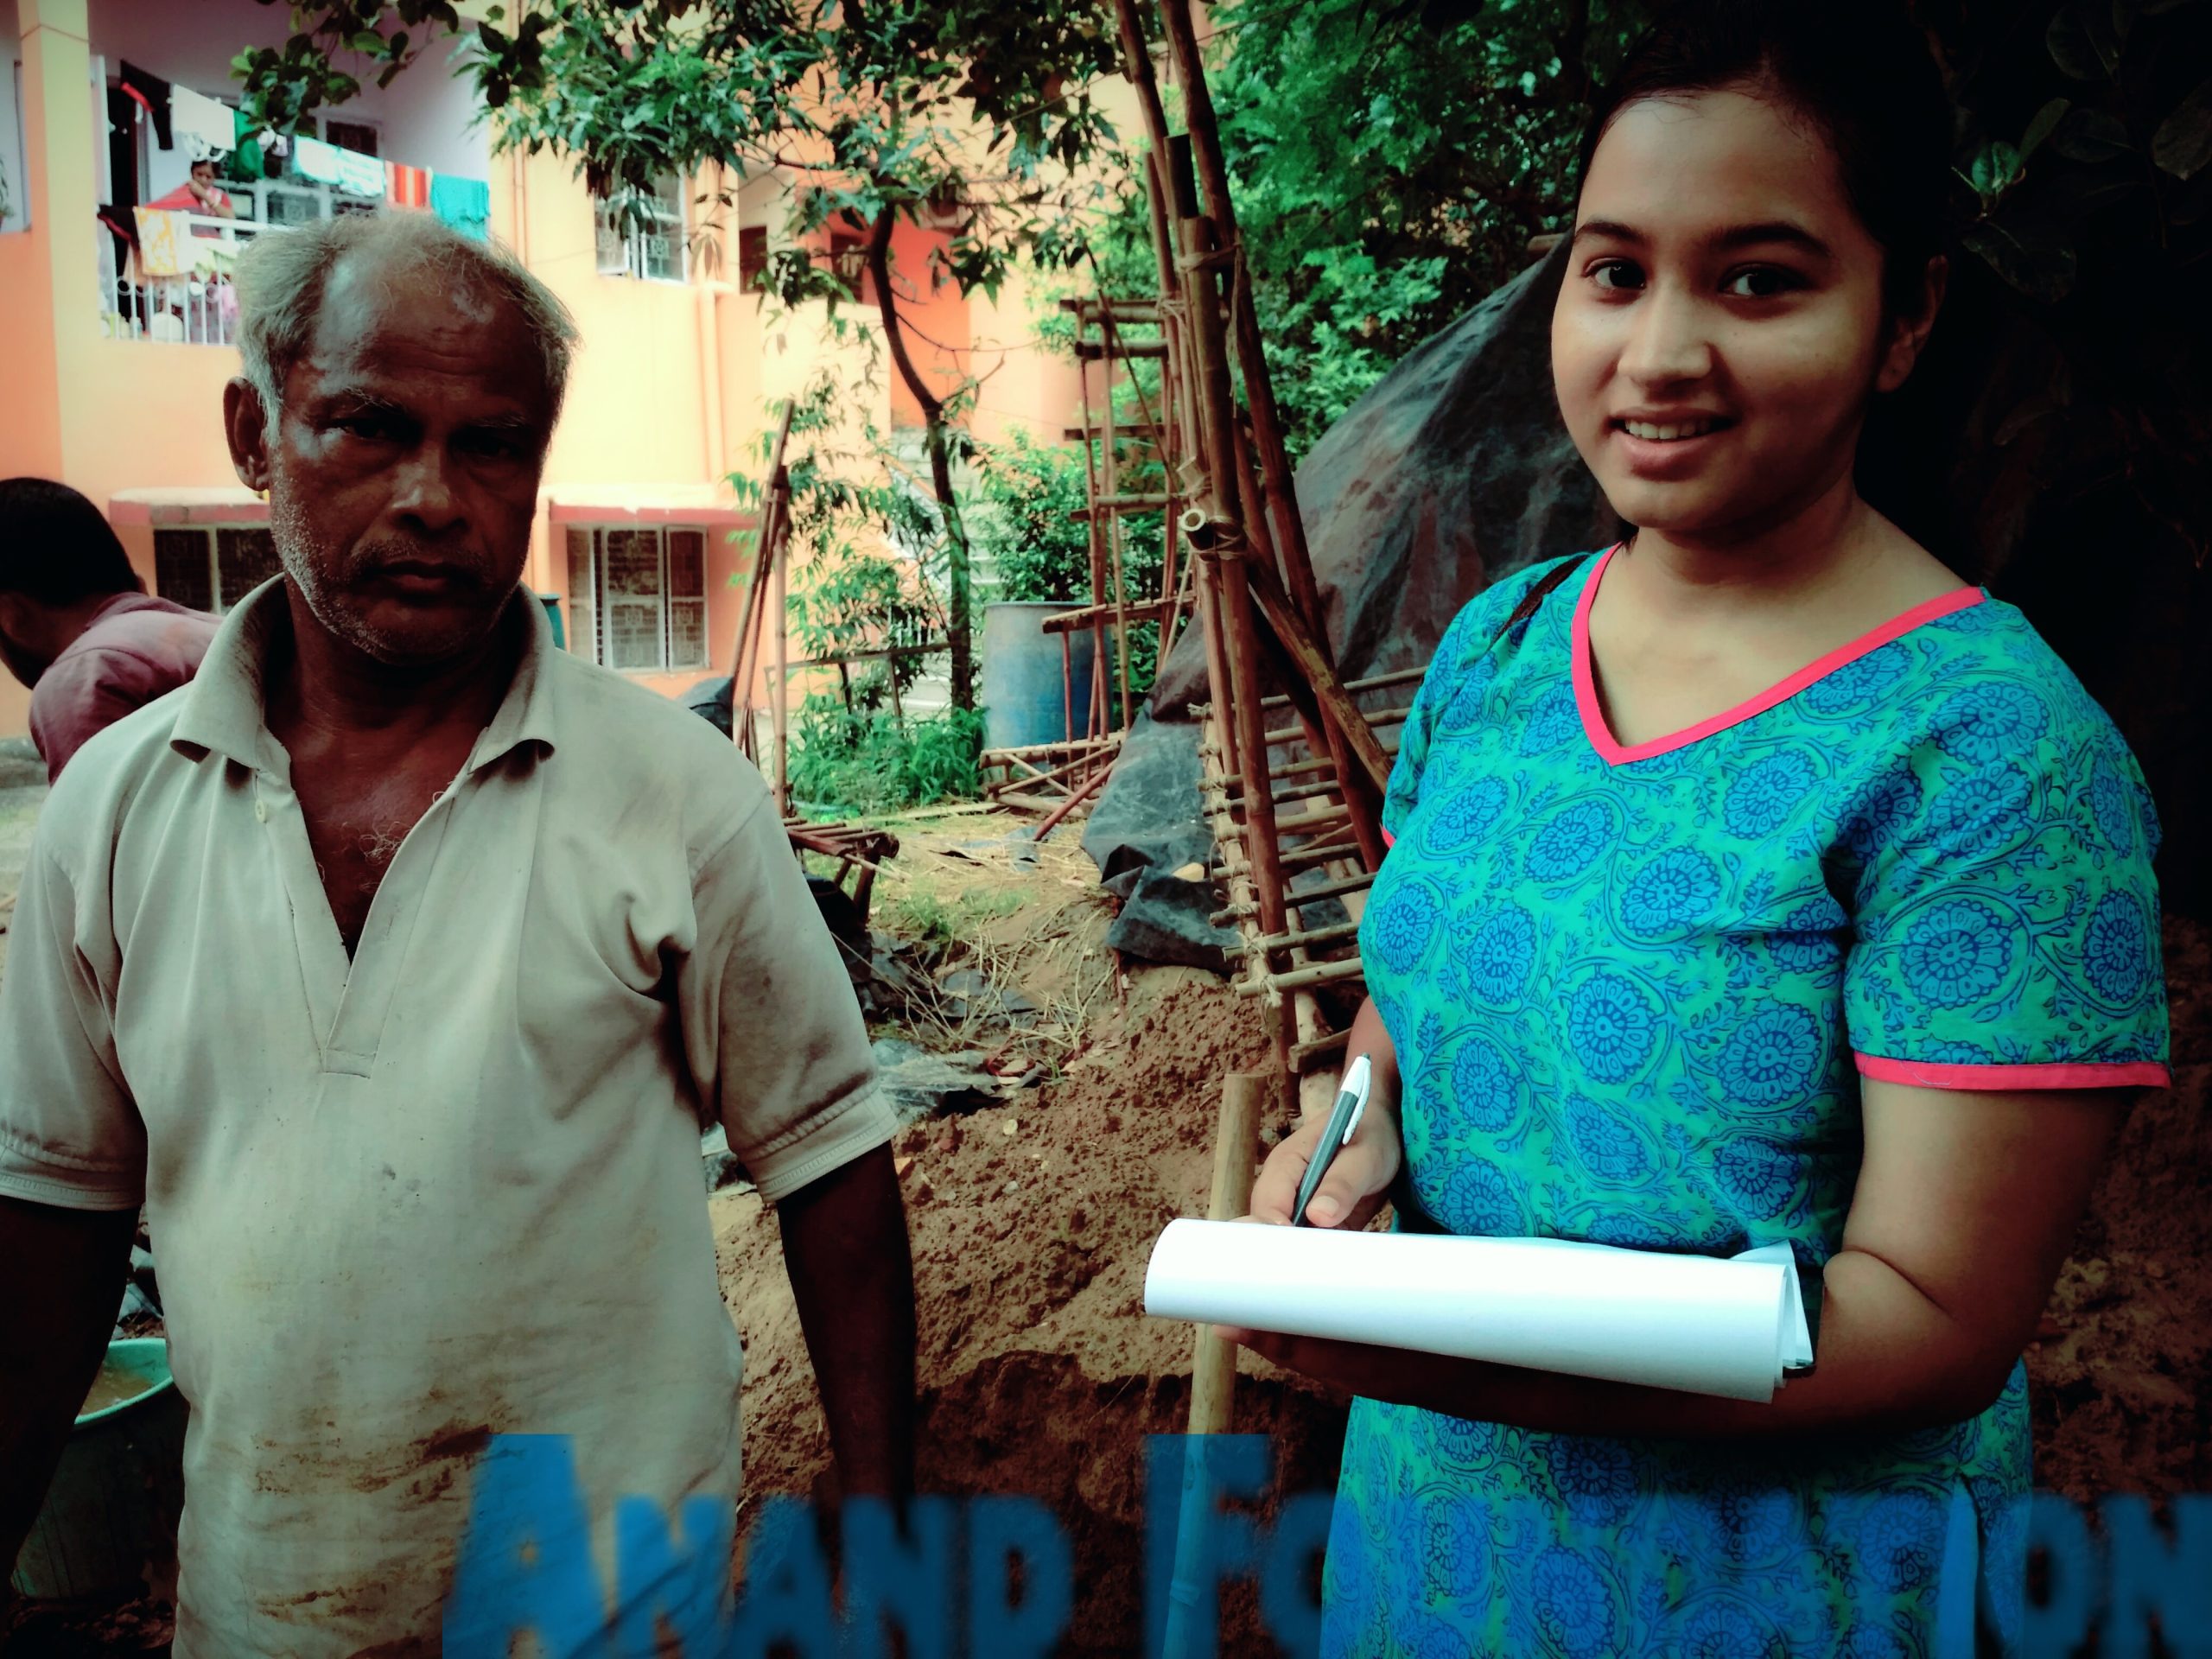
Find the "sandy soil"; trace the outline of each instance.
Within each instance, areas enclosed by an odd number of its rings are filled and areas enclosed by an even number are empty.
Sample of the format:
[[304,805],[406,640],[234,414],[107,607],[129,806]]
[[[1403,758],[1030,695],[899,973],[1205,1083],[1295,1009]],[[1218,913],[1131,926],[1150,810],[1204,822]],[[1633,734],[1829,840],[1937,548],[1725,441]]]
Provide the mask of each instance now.
[[[1187,1408],[1192,1333],[1141,1314],[1141,1270],[1152,1240],[1168,1218],[1203,1211],[1222,1077],[1262,1059],[1255,1011],[1209,975],[1143,967],[1122,980],[1102,942],[1108,912],[1072,845],[1048,844],[1041,871],[1016,872],[1005,857],[1005,819],[976,815],[899,826],[906,846],[879,891],[877,925],[976,938],[976,957],[1043,1010],[1035,1030],[1004,1041],[1052,1077],[1007,1105],[914,1125],[899,1143],[919,1286],[923,1481],[942,1493],[1014,1492],[1039,1497],[1063,1520],[1077,1551],[1077,1606],[1065,1653],[1105,1655],[1136,1650],[1145,1434],[1180,1431]],[[2171,920],[2165,934],[2178,1088],[2139,1109],[2098,1193],[2029,1360],[2034,1387],[2038,1484],[2073,1496],[2212,1489],[2212,927]],[[828,1446],[771,1216],[751,1193],[730,1191],[711,1199],[723,1291],[750,1353],[745,1396],[748,1497],[824,1488]],[[1332,1484],[1344,1408],[1309,1385],[1247,1358],[1238,1386],[1237,1428],[1275,1434],[1286,1492]],[[138,1605],[118,1611],[26,1609],[9,1657],[165,1651],[164,1610]],[[934,1048],[975,1046],[979,1029],[928,1020],[896,1032]],[[18,876],[0,833],[0,908]],[[1224,1651],[1271,1651],[1249,1636]],[[1232,1602],[1232,1627],[1251,1622]]]

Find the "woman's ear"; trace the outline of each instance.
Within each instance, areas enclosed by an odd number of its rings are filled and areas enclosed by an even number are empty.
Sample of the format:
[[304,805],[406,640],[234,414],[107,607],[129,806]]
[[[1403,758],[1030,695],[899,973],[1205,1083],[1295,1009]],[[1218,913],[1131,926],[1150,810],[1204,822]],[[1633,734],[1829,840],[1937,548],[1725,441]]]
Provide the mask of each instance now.
[[1947,291],[1948,266],[1947,257],[1939,254],[1929,261],[1913,314],[1892,315],[1890,322],[1891,334],[1877,377],[1876,388],[1880,392],[1894,391],[1908,379],[1928,340]]

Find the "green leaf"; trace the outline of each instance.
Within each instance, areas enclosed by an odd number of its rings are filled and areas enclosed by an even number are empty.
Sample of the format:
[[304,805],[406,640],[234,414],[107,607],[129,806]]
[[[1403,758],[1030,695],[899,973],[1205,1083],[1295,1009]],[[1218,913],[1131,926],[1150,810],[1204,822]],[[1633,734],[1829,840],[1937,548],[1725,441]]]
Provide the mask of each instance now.
[[2119,47],[2112,29],[2108,10],[2101,4],[2091,5],[2077,0],[2055,16],[2046,32],[2046,44],[2051,58],[2060,69],[2075,79],[2089,81],[2110,78],[2118,62]]
[[2052,149],[2069,159],[2088,163],[2102,162],[2128,153],[2133,149],[2126,128],[2117,118],[2101,111],[2077,106],[2060,122],[2049,140]]
[[2022,159],[2020,152],[2010,144],[1999,140],[1985,146],[1974,162],[1969,181],[1986,202],[1999,196],[2021,176]]
[[2061,96],[2048,101],[2031,121],[2022,138],[2018,152],[2024,163],[2052,132],[2070,107],[2069,100]]
[[2047,229],[2038,227],[2024,232],[1984,219],[1968,226],[1961,233],[1962,244],[1988,264],[1999,277],[2028,297],[2047,303],[2057,303],[2071,291],[2077,270],[2076,254],[2070,244]]
[[2152,140],[2151,155],[2158,167],[2178,179],[2188,181],[2212,161],[2212,78],[2200,84],[2161,124]]

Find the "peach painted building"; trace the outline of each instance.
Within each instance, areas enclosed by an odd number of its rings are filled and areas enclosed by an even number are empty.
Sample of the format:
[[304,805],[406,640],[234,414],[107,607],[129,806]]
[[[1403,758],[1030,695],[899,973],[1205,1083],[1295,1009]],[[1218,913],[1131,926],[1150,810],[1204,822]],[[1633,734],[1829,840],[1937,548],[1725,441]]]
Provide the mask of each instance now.
[[[231,187],[238,219],[162,220],[134,247],[103,219],[139,229],[128,203],[154,203],[185,180],[192,142],[178,124],[164,149],[152,114],[163,85],[234,104],[229,60],[245,46],[283,44],[286,9],[240,0],[0,0],[0,164],[9,208],[0,221],[0,476],[34,474],[67,481],[105,509],[150,590],[217,609],[274,568],[264,505],[237,483],[219,429],[222,387],[238,368],[224,261],[264,226],[378,205],[346,187],[288,178]],[[671,696],[730,666],[741,597],[730,532],[746,524],[725,479],[754,470],[772,402],[804,385],[829,358],[847,385],[861,381],[868,344],[827,345],[817,315],[783,315],[739,283],[782,226],[786,181],[770,174],[741,181],[736,213],[703,225],[693,200],[718,181],[667,181],[659,233],[625,232],[600,209],[564,159],[495,155],[470,84],[428,59],[326,118],[321,137],[341,151],[486,186],[488,224],[572,309],[583,337],[563,421],[550,453],[525,581],[558,600],[571,645]],[[1029,344],[1036,327],[1017,283],[992,304],[931,287],[927,259],[934,232],[901,226],[894,276],[938,373],[986,375],[974,425],[986,442],[1020,424],[1052,439],[1076,412],[1076,369]],[[872,402],[879,426],[918,425],[920,414],[884,360]],[[0,675],[0,736],[26,731],[28,693]],[[182,252],[162,248],[166,225]]]

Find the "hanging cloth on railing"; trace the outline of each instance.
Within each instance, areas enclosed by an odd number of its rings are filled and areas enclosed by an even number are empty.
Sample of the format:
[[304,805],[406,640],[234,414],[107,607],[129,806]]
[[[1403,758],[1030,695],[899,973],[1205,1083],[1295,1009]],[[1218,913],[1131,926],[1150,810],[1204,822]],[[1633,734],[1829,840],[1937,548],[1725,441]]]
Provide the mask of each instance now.
[[235,112],[227,105],[180,85],[172,88],[170,107],[171,125],[176,137],[185,143],[192,161],[208,159],[231,152],[237,142]]
[[376,158],[340,147],[335,149],[338,176],[337,186],[350,194],[372,200],[382,200],[385,194],[385,178],[384,164]]
[[387,203],[394,207],[421,209],[429,207],[430,174],[426,168],[388,162],[385,164],[385,197]]
[[119,89],[135,101],[152,121],[159,148],[166,151],[174,148],[171,123],[171,84],[162,78],[149,73],[126,61],[119,60]]
[[149,278],[185,276],[190,268],[187,256],[191,239],[187,213],[141,207],[134,209],[142,275]]
[[464,234],[480,239],[488,236],[489,189],[486,181],[434,173],[429,184],[429,206],[437,216]]
[[296,175],[310,181],[334,187],[340,183],[339,149],[323,141],[304,135],[298,135],[293,141],[293,166]]

